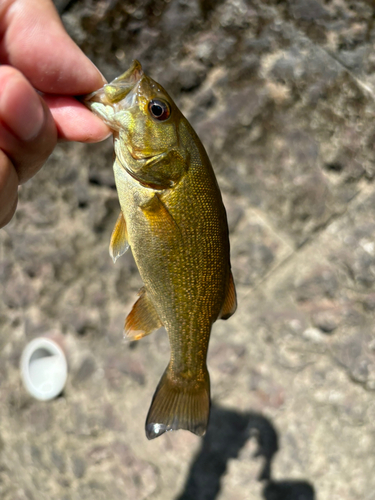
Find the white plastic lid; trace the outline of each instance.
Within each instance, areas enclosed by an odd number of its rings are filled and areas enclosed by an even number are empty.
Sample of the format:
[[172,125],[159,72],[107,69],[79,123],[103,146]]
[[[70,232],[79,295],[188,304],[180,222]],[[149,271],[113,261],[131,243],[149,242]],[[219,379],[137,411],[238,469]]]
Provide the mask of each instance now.
[[63,351],[59,345],[51,339],[44,337],[40,337],[31,341],[25,348],[22,354],[20,367],[22,380],[27,391],[35,398],[43,401],[52,399],[58,396],[62,391],[65,385],[67,377],[67,363],[65,355]]

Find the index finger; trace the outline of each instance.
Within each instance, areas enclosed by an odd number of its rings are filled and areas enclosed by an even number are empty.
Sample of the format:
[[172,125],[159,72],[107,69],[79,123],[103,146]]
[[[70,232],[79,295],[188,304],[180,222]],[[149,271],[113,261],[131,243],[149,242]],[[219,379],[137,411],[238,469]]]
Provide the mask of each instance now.
[[65,31],[55,7],[50,0],[0,0],[0,62],[14,67],[21,71],[35,88],[45,93],[54,94],[79,95],[89,93],[103,86],[103,77],[93,63],[82,52]]

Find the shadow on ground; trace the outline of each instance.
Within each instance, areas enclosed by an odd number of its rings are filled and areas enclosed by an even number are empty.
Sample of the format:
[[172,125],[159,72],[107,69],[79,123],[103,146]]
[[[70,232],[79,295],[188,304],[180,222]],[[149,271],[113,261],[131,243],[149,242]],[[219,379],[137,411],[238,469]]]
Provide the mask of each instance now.
[[307,482],[290,480],[282,481],[272,481],[271,476],[271,467],[272,461],[278,449],[278,437],[276,431],[269,420],[259,414],[253,413],[242,413],[214,406],[211,411],[210,426],[203,440],[202,445],[193,463],[183,491],[176,500],[213,500],[217,498],[220,492],[220,480],[226,471],[228,460],[238,457],[241,449],[249,439],[255,438],[258,445],[255,457],[264,456],[264,464],[258,479],[265,482],[263,496],[265,500],[315,500],[314,487]]

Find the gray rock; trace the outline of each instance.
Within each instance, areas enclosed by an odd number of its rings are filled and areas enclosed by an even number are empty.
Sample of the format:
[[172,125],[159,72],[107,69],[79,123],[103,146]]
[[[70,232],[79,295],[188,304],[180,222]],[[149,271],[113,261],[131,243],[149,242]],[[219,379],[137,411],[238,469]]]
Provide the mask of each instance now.
[[85,473],[86,467],[85,463],[83,459],[77,456],[73,456],[75,457],[72,457],[72,469],[75,476],[75,477],[79,479],[83,477]]
[[[207,150],[221,186],[229,220],[233,270],[238,292],[238,310],[232,318],[214,324],[209,353],[212,397],[221,407],[213,411],[212,426],[203,440],[183,431],[167,434],[149,443],[144,436],[144,423],[153,393],[169,359],[169,342],[164,329],[128,346],[121,341],[124,322],[142,284],[130,251],[114,265],[108,255],[109,238],[119,211],[112,170],[112,139],[96,145],[59,144],[42,171],[20,188],[18,209],[12,222],[0,234],[0,401],[1,407],[0,498],[7,500],[51,499],[96,500],[193,498],[200,500],[208,489],[222,500],[237,498],[260,499],[307,498],[372,499],[375,489],[374,322],[375,300],[374,149],[375,75],[373,12],[371,2],[323,2],[319,0],[264,1],[224,0],[120,1],[55,1],[68,31],[109,80],[123,72],[134,58],[140,59],[147,73],[165,86],[199,134]],[[18,364],[23,347],[35,336],[54,330],[64,335],[68,346],[70,374],[63,396],[46,404],[31,400],[21,385]]]

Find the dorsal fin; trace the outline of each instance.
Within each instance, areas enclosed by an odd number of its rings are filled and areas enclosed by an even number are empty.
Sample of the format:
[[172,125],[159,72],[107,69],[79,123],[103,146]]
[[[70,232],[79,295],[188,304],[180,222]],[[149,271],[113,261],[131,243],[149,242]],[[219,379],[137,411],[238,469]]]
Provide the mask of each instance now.
[[139,297],[125,321],[124,334],[125,339],[130,340],[137,340],[151,333],[155,330],[163,326],[161,321],[144,287],[139,291]]
[[219,317],[220,318],[225,320],[232,316],[236,310],[237,306],[237,302],[236,293],[232,272],[230,271],[229,281],[224,302]]
[[110,255],[114,262],[122,255],[126,252],[129,247],[127,232],[126,223],[122,211],[121,211],[119,215],[112,233],[110,242],[109,251]]

